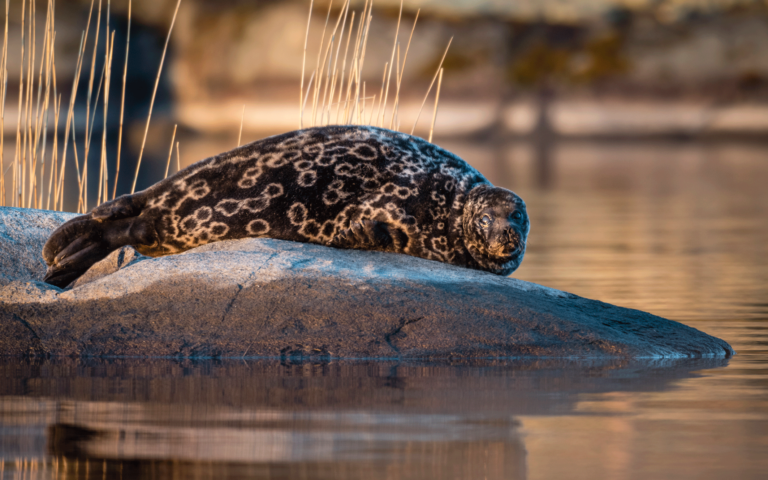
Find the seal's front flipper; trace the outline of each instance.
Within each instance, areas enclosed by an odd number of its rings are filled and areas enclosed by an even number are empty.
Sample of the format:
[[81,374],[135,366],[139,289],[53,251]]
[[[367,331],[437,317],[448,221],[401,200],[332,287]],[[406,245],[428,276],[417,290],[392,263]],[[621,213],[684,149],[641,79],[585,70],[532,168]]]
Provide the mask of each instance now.
[[401,239],[400,231],[392,228],[387,223],[365,219],[358,222],[354,222],[349,228],[338,233],[331,241],[330,245],[337,248],[389,251],[399,251],[400,247]]
[[65,223],[55,230],[46,243],[43,249],[43,256],[49,268],[43,281],[62,288],[84,273],[94,264],[105,257],[114,250],[125,245],[152,245],[155,241],[155,234],[147,221],[139,216],[141,208],[131,196],[123,196],[97,207],[90,213],[73,219]]

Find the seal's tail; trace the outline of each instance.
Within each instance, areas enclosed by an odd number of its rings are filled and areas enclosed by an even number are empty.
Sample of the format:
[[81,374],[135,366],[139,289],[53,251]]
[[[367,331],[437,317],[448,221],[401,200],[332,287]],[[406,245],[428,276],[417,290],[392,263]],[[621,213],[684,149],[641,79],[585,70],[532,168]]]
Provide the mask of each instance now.
[[44,282],[63,288],[83,274],[94,264],[105,257],[114,250],[124,245],[134,244],[137,218],[141,212],[142,206],[137,195],[126,195],[100,205],[87,214],[72,219],[58,227],[49,238],[43,248],[43,257],[48,267]]

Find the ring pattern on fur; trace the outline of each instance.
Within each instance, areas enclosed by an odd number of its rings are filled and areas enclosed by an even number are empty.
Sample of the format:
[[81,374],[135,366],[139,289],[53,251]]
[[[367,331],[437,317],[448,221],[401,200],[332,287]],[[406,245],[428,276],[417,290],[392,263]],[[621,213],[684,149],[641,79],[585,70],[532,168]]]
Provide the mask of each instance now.
[[[145,255],[158,256],[180,252],[215,241],[259,236],[338,247],[396,252],[505,275],[515,270],[522,260],[530,225],[523,201],[511,191],[492,186],[477,170],[455,155],[420,138],[380,128],[364,126],[332,126],[306,129],[270,137],[198,162],[143,191],[119,197],[60,227],[50,238],[43,252],[49,266],[48,279],[64,284],[114,249],[130,243]],[[71,257],[75,247],[89,248],[98,255]]]

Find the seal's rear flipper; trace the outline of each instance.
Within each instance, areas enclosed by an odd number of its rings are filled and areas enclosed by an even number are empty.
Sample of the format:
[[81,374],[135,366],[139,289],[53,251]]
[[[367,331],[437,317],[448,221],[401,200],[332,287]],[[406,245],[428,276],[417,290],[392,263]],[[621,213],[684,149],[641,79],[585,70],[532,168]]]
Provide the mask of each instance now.
[[138,216],[141,212],[145,205],[144,197],[139,194],[133,194],[129,195],[123,195],[112,200],[103,203],[93,209],[90,213],[94,220],[116,220],[131,217]]
[[49,268],[43,281],[61,288],[65,287],[86,271],[94,264],[110,253],[109,244],[103,241],[104,229],[103,223],[93,219],[90,213],[73,219],[60,226],[50,237],[43,248],[43,256]]
[[46,243],[43,249],[43,256],[48,266],[44,282],[63,288],[87,271],[90,267],[116,249],[126,245],[145,245],[154,243],[154,236],[148,222],[140,217],[141,205],[136,200],[136,195],[126,195],[96,207],[91,213],[75,218],[65,223],[55,230]]

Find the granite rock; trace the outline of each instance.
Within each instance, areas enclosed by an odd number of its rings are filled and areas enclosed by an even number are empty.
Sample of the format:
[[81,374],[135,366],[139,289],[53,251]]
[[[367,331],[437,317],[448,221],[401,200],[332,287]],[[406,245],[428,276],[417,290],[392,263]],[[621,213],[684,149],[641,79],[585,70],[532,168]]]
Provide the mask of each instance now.
[[[177,255],[155,258],[142,257],[130,247],[123,247],[95,265],[69,289],[62,290],[39,281],[41,271],[12,267],[13,279],[0,288],[0,352],[7,354],[37,354],[91,356],[251,357],[316,358],[410,358],[451,359],[504,357],[635,358],[727,357],[735,353],[726,342],[684,325],[643,312],[622,308],[535,284],[399,254],[335,249],[311,244],[255,238],[209,244]],[[49,214],[50,224],[65,220],[61,215],[30,210],[25,213],[35,220]],[[46,234],[48,230],[35,226],[28,231],[29,236]],[[44,237],[27,243],[43,246]]]
[[15,279],[28,279],[42,281],[47,269],[41,253],[46,240],[53,231],[61,224],[78,215],[71,213],[7,207],[0,207],[0,286],[4,285]]

